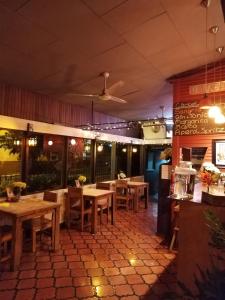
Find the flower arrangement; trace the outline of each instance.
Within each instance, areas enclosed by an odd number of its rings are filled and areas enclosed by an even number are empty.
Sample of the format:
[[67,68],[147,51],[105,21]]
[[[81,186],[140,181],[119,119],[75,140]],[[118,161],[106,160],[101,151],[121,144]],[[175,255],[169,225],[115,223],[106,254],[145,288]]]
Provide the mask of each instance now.
[[163,150],[160,154],[160,159],[163,160],[167,160],[171,159],[172,155],[172,148],[170,147],[166,148],[165,147],[164,152]]
[[125,179],[126,178],[126,174],[122,171],[119,171],[118,176],[117,174],[118,178],[119,179]]
[[211,186],[209,185],[213,184],[217,183],[220,178],[221,172],[220,174],[220,170],[213,164],[208,162],[204,162],[206,163],[203,163],[202,167],[201,167],[199,175],[200,175],[200,179],[204,185]]
[[25,189],[27,185],[26,184],[25,182],[15,181],[17,182],[13,182],[9,184],[6,188],[7,196],[8,200],[17,201],[18,201],[21,193],[21,190]]
[[86,181],[86,177],[84,175],[80,175],[78,178],[79,181],[82,186]]

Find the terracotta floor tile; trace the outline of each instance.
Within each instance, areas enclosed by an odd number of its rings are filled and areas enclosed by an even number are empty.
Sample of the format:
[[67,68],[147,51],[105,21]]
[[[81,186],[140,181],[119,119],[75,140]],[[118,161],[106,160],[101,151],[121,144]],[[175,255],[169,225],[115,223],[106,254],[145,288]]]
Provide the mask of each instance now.
[[104,268],[104,272],[106,276],[108,276],[119,275],[120,273],[119,269],[114,267],[110,268]]
[[88,261],[84,262],[84,267],[87,269],[94,269],[99,267],[99,265],[97,261]]
[[[141,299],[137,296],[133,295],[131,296],[127,296],[119,298],[122,300],[137,300]],[[146,300],[147,300],[147,299],[146,298]]]
[[114,262],[110,261],[112,260],[109,260],[105,261],[101,261],[99,262],[99,266],[103,268],[107,268],[114,267]]
[[14,299],[15,291],[13,290],[8,291],[10,290],[4,290],[6,291],[0,291],[0,299],[5,300],[12,300]]
[[90,297],[94,296],[95,292],[95,288],[91,286],[83,286],[85,287],[80,287],[76,288],[76,296],[78,299],[87,298],[85,297]]
[[89,276],[95,277],[96,276],[102,276],[103,274],[103,269],[101,268],[91,268],[93,269],[88,269],[87,271]]
[[69,262],[68,265],[69,269],[73,269],[82,268],[84,267],[84,263],[82,262]]
[[39,262],[38,264],[37,262],[36,268],[37,270],[50,269],[51,269],[52,264],[49,262]]
[[71,272],[71,276],[74,277],[86,276],[87,274],[87,270],[83,268],[74,268],[76,269],[72,269]]
[[96,292],[97,296],[101,298],[104,297],[108,296],[112,296],[114,295],[114,291],[111,285],[104,285],[100,286],[97,286],[96,288]]
[[36,279],[32,278],[28,278],[30,279],[24,279],[20,280],[17,286],[17,289],[27,289],[32,288],[34,287],[36,283]]
[[108,279],[111,285],[117,285],[126,284],[127,282],[125,277],[121,275],[117,275],[115,276],[109,276]]
[[158,276],[155,274],[149,274],[145,275],[142,275],[142,277],[145,282],[145,283],[149,284],[153,284],[158,280]]
[[1,272],[0,276],[0,280],[6,280],[13,279],[17,278],[17,277],[19,273],[18,271],[14,272]]
[[46,270],[41,270],[37,271],[37,278],[43,278],[52,277],[53,275],[53,270],[52,269],[48,269]]
[[55,287],[63,287],[72,286],[72,278],[70,277],[58,277],[60,278],[56,278],[55,283]]
[[161,266],[152,266],[154,267],[150,267],[153,273],[155,274],[159,274],[164,272],[165,268]]
[[67,262],[56,262],[54,263],[53,264],[53,269],[60,269],[67,268],[68,264]]
[[159,264],[159,262],[157,260],[149,259],[146,260],[145,258],[143,261],[144,265],[149,266],[158,266]]
[[86,286],[91,285],[91,278],[86,276],[82,277],[74,277],[73,280],[73,286],[78,287],[82,286]]
[[70,269],[56,269],[54,273],[54,277],[57,277],[55,278],[60,277],[66,277],[70,276]]
[[132,274],[136,274],[135,268],[133,267],[124,267],[120,268],[120,270],[121,274],[126,275]]
[[138,296],[142,296],[148,294],[149,290],[150,290],[150,286],[146,284],[137,284],[132,286],[134,293]]
[[151,269],[149,267],[145,266],[140,266],[142,267],[135,267],[135,271],[136,269],[137,274],[142,274],[140,275],[147,274],[151,273]]
[[51,287],[49,287],[47,288],[37,289],[35,300],[53,299],[55,299],[55,295],[56,291],[55,288]]
[[64,255],[71,255],[79,253],[78,252],[78,250],[73,248],[72,249],[68,249],[64,250]]
[[65,299],[69,298],[74,297],[75,293],[75,289],[72,287],[61,287],[63,288],[58,288],[56,291],[56,299]]
[[51,258],[51,262],[61,262],[65,261],[65,259],[64,255],[55,255],[57,256],[52,256]]
[[144,282],[141,276],[142,275],[133,274],[129,274],[131,275],[127,275],[126,278],[127,282],[130,284],[137,284],[142,283]]
[[133,295],[133,291],[130,285],[126,284],[124,285],[117,285],[115,288],[116,295],[122,297],[120,296],[124,296]]
[[54,283],[54,279],[52,278],[40,278],[42,279],[37,279],[36,284],[36,288],[43,288],[52,287]]
[[17,292],[15,299],[16,300],[22,300],[29,299],[33,299],[35,293],[35,289],[24,289],[26,290],[21,290]]
[[26,271],[21,271],[19,277],[19,279],[34,278],[36,275],[36,271],[34,270],[24,270]]
[[124,267],[130,266],[130,264],[128,260],[123,260],[125,259],[122,260],[114,261],[115,266],[119,268]]
[[108,283],[108,277],[104,276],[96,276],[92,277],[92,285],[94,286],[107,285]]

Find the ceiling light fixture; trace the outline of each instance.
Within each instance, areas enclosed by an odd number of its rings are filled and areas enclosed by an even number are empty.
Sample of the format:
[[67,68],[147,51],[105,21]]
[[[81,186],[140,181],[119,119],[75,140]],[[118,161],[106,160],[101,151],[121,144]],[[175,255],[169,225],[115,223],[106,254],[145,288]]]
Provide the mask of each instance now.
[[49,140],[48,143],[49,146],[52,146],[53,145],[53,141],[51,140]]
[[72,146],[76,145],[76,141],[73,137],[73,139],[71,139],[70,143]]

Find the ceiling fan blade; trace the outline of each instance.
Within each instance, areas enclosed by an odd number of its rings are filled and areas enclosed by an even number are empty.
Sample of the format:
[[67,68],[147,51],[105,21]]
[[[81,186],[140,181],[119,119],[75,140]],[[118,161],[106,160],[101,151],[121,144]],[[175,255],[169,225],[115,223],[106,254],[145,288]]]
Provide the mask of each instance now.
[[86,94],[72,93],[67,93],[67,95],[75,96],[90,97],[99,97],[99,95],[97,94]]
[[139,91],[141,90],[137,89],[126,93],[121,96],[123,97],[128,96],[134,94],[138,92],[141,92]]
[[119,103],[127,103],[127,101],[123,99],[116,97],[110,95],[110,99],[108,99]]
[[113,93],[116,89],[121,87],[124,86],[124,81],[121,80],[117,82],[112,85],[107,89],[109,92],[109,93]]

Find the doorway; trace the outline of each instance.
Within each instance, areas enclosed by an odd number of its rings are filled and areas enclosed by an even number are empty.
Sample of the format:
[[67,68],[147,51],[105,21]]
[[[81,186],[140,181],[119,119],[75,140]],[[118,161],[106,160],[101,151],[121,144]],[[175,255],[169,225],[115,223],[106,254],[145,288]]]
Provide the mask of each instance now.
[[155,146],[150,146],[147,148],[146,159],[145,177],[149,183],[149,193],[152,201],[157,202],[158,202],[159,183],[160,169],[161,164],[165,164],[169,161],[160,158],[161,153],[164,149],[168,147],[169,146],[157,145],[153,145]]

